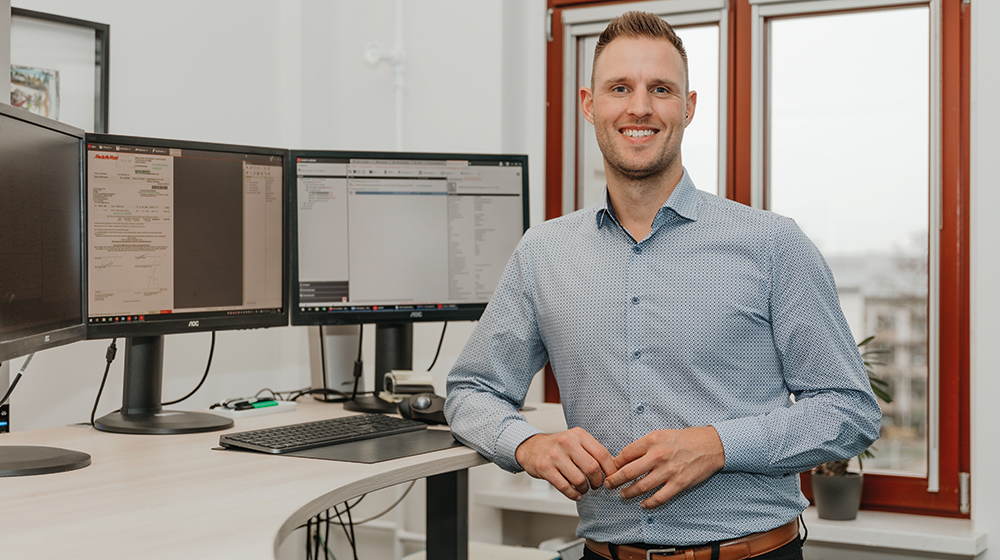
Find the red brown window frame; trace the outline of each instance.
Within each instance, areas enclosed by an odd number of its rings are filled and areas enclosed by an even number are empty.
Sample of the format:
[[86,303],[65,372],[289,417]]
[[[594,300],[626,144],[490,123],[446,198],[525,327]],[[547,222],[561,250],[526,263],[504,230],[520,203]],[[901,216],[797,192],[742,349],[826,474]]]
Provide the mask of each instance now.
[[[968,518],[970,513],[961,511],[959,476],[970,471],[969,319],[969,121],[971,5],[958,0],[941,0],[941,95],[942,207],[943,225],[940,233],[939,402],[939,492],[927,492],[927,478],[868,474],[861,501],[863,509],[948,517]],[[751,96],[752,8],[748,0],[729,0],[727,109],[726,196],[745,205],[751,203]],[[563,9],[632,2],[636,0],[547,0],[551,16],[551,39],[547,45],[546,184],[546,220],[561,216],[562,203],[564,27],[561,23]],[[559,402],[559,391],[550,367],[546,366],[544,395],[547,402]],[[803,492],[811,499],[809,473],[803,473]]]

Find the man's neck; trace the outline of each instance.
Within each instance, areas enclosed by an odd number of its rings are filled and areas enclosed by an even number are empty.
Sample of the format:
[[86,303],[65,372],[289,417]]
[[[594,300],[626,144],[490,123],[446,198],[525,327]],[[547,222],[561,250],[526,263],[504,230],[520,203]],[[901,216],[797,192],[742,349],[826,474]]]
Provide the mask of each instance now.
[[683,176],[683,170],[673,173],[666,173],[660,176],[637,180],[631,180],[616,174],[608,174],[608,190],[610,201],[619,222],[636,241],[641,241],[650,233],[653,221],[660,209],[670,196]]

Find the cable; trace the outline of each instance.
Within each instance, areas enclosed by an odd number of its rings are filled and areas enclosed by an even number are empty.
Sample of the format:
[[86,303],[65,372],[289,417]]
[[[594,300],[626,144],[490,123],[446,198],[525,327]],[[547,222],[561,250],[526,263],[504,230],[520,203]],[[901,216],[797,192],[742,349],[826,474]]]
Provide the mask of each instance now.
[[213,358],[216,339],[216,331],[212,331],[211,343],[210,350],[206,367],[203,377],[194,389],[186,395],[178,399],[171,401],[162,403],[162,406],[167,406],[179,403],[187,399],[193,395],[202,387],[208,376]]
[[427,373],[431,371],[436,363],[440,354],[442,348],[446,330],[448,325],[448,321],[445,321],[442,330],[436,352],[431,364],[427,369]]
[[[371,517],[358,521],[354,522],[355,525],[361,525],[375,520],[385,515],[397,507],[413,488],[416,482],[414,479],[402,494],[396,501],[383,511]],[[357,506],[357,501],[356,503],[349,507]]]
[[94,427],[96,413],[105,385],[111,365],[116,356],[117,350],[116,342],[117,338],[113,338],[106,352],[106,366],[90,417],[90,425]]
[[[322,325],[318,327],[319,340],[321,375],[324,391],[329,389],[326,371],[327,363],[325,349],[325,341],[323,333],[323,327]],[[325,395],[328,395],[324,392],[324,398],[319,400],[323,402],[329,402]]]
[[[337,515],[338,522],[344,530],[347,539],[351,546],[354,560],[358,560],[357,553],[356,539],[354,531],[354,525],[351,513],[352,508],[357,505],[358,501],[352,506],[345,503],[345,510],[348,520],[347,526],[345,526],[342,519],[341,512],[336,507],[332,508]],[[327,511],[327,523],[333,523],[329,518],[329,514]],[[348,533],[348,527],[350,528]]]
[[26,370],[35,353],[30,353],[23,363],[16,376],[12,383],[10,385],[6,393],[0,401],[0,406],[7,402],[7,400],[13,391],[18,382],[21,378]]
[[363,331],[363,324],[359,326],[359,336],[358,353],[354,367],[353,376],[354,374],[354,384],[351,397],[353,401],[358,394],[358,389],[359,381],[363,374],[363,363],[362,359],[363,337],[364,329]]

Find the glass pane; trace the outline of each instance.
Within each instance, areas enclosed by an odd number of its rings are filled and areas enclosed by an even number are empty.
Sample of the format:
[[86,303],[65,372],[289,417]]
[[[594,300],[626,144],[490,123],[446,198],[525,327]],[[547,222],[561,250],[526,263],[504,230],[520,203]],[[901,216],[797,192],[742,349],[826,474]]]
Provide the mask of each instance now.
[[883,432],[873,451],[877,458],[865,462],[865,470],[883,469],[918,474],[926,473],[927,389],[927,325],[929,186],[929,8],[913,8],[779,19],[769,21],[768,98],[768,208],[794,219],[825,255],[835,276],[843,310],[858,342],[873,334],[877,339],[867,347],[884,350],[876,373],[889,382],[894,402],[883,406]]
[[[682,154],[684,165],[699,189],[714,193],[719,192],[718,179],[719,156],[718,152],[719,108],[719,27],[715,24],[675,29],[684,43],[688,56],[690,87],[698,93],[695,117],[685,132]],[[578,167],[579,208],[598,203],[606,182],[602,155],[597,144],[593,125],[586,121],[578,111]],[[579,87],[590,85],[597,35],[580,37],[577,52]]]

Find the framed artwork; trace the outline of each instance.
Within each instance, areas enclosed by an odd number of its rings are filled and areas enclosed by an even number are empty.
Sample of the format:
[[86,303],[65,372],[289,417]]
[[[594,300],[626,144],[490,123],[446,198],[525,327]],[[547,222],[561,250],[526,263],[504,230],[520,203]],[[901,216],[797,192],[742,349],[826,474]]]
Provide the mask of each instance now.
[[10,104],[91,132],[108,133],[109,41],[109,25],[35,11],[11,7],[11,83]]

